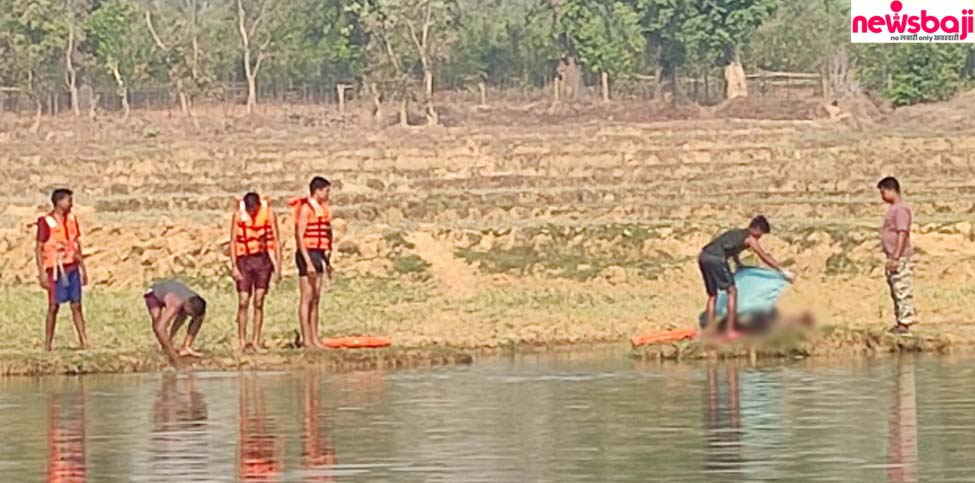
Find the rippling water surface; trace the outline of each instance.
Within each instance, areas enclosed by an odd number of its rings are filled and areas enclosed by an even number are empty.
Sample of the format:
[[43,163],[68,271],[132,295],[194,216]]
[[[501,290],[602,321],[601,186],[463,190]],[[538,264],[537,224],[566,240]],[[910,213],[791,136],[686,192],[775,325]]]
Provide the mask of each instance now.
[[470,367],[331,375],[320,372],[96,376],[76,378],[0,379],[0,481],[117,482],[193,481],[400,482],[653,482],[808,481],[864,482],[975,481],[975,360],[907,357],[867,361],[804,361],[753,367],[742,365],[641,365],[612,354],[577,354],[485,361]]

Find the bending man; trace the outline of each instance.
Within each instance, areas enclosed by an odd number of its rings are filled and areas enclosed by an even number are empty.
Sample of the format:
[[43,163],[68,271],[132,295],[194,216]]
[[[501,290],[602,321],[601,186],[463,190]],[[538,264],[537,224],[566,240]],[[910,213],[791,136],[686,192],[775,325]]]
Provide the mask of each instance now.
[[716,314],[716,306],[718,291],[727,291],[727,321],[724,334],[730,339],[739,336],[735,329],[737,310],[737,292],[733,274],[728,264],[728,258],[735,260],[736,268],[741,266],[740,253],[746,249],[752,250],[765,264],[782,273],[789,282],[793,282],[795,277],[772,257],[763,250],[759,242],[760,238],[771,231],[768,220],[763,216],[756,216],[746,229],[732,229],[720,235],[703,248],[699,258],[699,265],[705,284],[708,297],[706,312],[707,322],[706,333],[712,335],[717,331]]
[[[192,345],[203,323],[206,311],[206,303],[204,299],[181,282],[174,280],[168,280],[154,284],[145,294],[144,298],[151,319],[153,332],[170,362],[174,367],[178,366],[179,356],[201,357],[203,355],[193,349]],[[173,339],[187,318],[192,319],[188,326],[184,341],[178,352],[174,348]]]

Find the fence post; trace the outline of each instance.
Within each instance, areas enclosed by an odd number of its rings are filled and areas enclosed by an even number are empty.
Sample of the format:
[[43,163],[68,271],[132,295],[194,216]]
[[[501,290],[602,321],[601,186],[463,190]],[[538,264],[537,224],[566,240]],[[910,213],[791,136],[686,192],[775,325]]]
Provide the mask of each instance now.
[[341,115],[345,115],[345,94],[347,89],[351,89],[352,86],[348,84],[340,83],[336,85],[339,107],[339,111]]

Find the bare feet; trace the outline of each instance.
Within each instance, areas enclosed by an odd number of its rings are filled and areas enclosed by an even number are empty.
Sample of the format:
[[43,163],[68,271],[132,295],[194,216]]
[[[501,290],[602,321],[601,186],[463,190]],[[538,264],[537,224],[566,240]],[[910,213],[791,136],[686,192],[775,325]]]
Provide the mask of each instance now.
[[725,332],[722,338],[724,342],[733,342],[743,337],[745,335],[738,331],[734,330],[730,330]]
[[179,355],[183,357],[189,357],[202,358],[203,354],[195,350],[191,347],[184,347],[179,350]]

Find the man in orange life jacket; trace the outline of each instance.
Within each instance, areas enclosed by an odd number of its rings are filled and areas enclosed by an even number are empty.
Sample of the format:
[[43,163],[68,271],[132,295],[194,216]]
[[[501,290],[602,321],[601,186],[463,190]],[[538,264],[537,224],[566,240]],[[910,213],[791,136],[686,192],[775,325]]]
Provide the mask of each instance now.
[[48,293],[48,310],[46,319],[44,349],[51,352],[58,312],[61,304],[69,302],[81,349],[88,349],[88,344],[82,307],[82,285],[86,285],[88,280],[83,258],[80,240],[80,228],[77,220],[71,212],[73,204],[73,194],[71,190],[62,188],[54,191],[51,197],[53,210],[38,219],[35,254],[39,283]]
[[300,278],[300,295],[299,318],[302,346],[307,349],[324,348],[324,344],[318,335],[319,308],[322,286],[321,276],[326,273],[330,280],[333,274],[330,259],[332,244],[332,231],[329,204],[331,183],[323,177],[315,177],[309,184],[310,196],[292,201],[290,204],[294,210],[296,231],[295,232],[297,247],[295,259]]
[[[281,280],[281,253],[278,247],[279,233],[277,221],[269,202],[253,192],[245,195],[233,216],[231,232],[231,251],[232,271],[238,294],[238,350],[242,352],[249,348],[262,351],[265,347],[262,336],[262,329],[264,317],[264,302],[273,272],[277,281]],[[247,341],[247,313],[251,298],[253,296],[254,318],[253,339]]]

